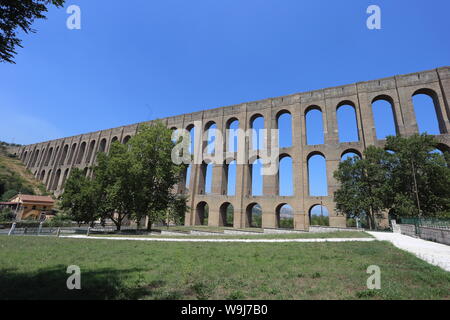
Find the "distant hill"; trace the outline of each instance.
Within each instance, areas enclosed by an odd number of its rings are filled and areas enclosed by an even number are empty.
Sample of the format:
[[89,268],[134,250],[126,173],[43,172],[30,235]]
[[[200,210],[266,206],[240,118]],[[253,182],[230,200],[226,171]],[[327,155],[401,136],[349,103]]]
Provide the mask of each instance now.
[[34,178],[31,172],[23,165],[21,161],[7,152],[7,147],[15,146],[4,142],[0,142],[0,201],[5,201],[20,192],[26,194],[30,194],[43,195],[47,193],[43,184]]

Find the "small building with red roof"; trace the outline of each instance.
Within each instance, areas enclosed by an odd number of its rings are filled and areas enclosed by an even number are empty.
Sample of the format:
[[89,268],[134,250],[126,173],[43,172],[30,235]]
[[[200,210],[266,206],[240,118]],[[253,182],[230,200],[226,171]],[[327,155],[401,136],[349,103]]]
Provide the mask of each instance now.
[[10,199],[8,202],[0,202],[0,205],[5,206],[9,206],[13,209],[16,214],[16,221],[24,220],[27,219],[44,220],[47,215],[53,215],[53,209],[55,201],[49,196],[28,195],[20,194],[19,194]]

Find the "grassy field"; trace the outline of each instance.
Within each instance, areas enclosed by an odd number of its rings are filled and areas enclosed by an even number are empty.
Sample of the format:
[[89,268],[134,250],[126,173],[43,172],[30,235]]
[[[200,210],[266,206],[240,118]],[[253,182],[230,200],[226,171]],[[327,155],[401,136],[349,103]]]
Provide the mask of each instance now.
[[241,235],[213,235],[215,236],[207,235],[182,235],[178,236],[174,235],[136,235],[114,234],[91,234],[91,236],[96,237],[123,237],[156,238],[169,238],[192,239],[300,239],[323,238],[374,238],[366,232],[355,232],[351,231],[349,232],[345,231],[343,232],[317,233],[302,233],[280,234],[269,234]]
[[[0,299],[225,299],[450,299],[450,273],[428,264],[410,254],[397,249],[387,242],[309,243],[254,244],[232,243],[159,243],[151,242],[67,239],[52,237],[14,237],[0,236]],[[66,290],[66,268],[70,265],[78,265],[81,269],[81,290]],[[378,265],[381,269],[381,290],[369,291],[366,287],[367,277],[366,270],[369,265]]]

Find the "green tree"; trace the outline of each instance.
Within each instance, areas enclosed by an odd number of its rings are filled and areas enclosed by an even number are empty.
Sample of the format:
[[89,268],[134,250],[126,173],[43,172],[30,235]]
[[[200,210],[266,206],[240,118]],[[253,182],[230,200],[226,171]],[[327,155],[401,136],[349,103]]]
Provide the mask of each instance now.
[[437,216],[450,211],[450,169],[445,155],[434,152],[438,143],[434,136],[424,134],[420,135],[416,134],[409,137],[387,137],[386,149],[393,151],[393,156],[392,176],[391,183],[395,192],[391,197],[389,206],[394,214],[401,216]]
[[78,168],[74,168],[71,173],[65,184],[63,193],[60,198],[61,202],[60,203],[62,209],[67,211],[70,218],[79,224],[86,223],[91,224],[98,218],[99,206],[98,188],[95,182],[87,178],[83,172]]
[[172,132],[159,121],[150,126],[141,126],[138,133],[125,145],[118,142],[113,143],[108,154],[102,153],[98,155],[98,162],[94,170],[94,174],[100,197],[100,211],[102,216],[111,219],[120,231],[124,218],[134,219],[139,223],[144,217],[149,221],[147,227],[150,231],[152,223],[165,221],[169,215],[175,219],[179,219],[181,212],[186,209],[186,198],[178,196],[174,193],[173,187],[179,180],[183,166],[174,164],[171,157],[174,142],[170,139]]
[[22,47],[21,42],[17,35],[20,29],[26,34],[36,32],[31,26],[36,19],[46,19],[45,13],[48,11],[48,6],[53,5],[57,7],[62,7],[65,1],[63,0],[0,0],[0,62],[5,62],[14,63],[13,57],[17,54],[16,47]]
[[390,154],[384,150],[370,145],[365,151],[362,159],[355,157],[346,160],[340,163],[338,169],[334,174],[335,179],[340,183],[340,187],[334,194],[334,198],[338,212],[345,214],[350,218],[359,217],[365,215],[368,219],[368,223],[371,229],[375,229],[377,224],[377,218],[388,205],[388,195],[392,193],[392,187],[390,183],[390,178],[392,162]]
[[168,207],[166,211],[166,221],[167,225],[171,222],[175,223],[176,225],[180,225],[184,224],[185,215],[189,210],[189,208],[187,204],[187,196],[183,195],[176,195],[172,201],[170,202]]
[[183,165],[176,165],[172,160],[172,150],[176,144],[171,139],[172,131],[159,121],[151,125],[141,126],[137,135],[131,138],[127,146],[130,154],[134,177],[134,205],[133,216],[137,221],[144,217],[148,217],[148,230],[151,230],[152,223],[162,221],[166,217],[165,213],[168,208],[180,207],[180,201],[186,201],[186,198],[181,198],[176,196],[173,189],[174,185],[180,181],[180,176],[184,167]]
[[120,232],[123,221],[126,217],[130,218],[133,214],[135,209],[137,198],[137,192],[139,192],[139,177],[136,168],[133,164],[130,152],[129,153],[127,145],[123,145],[116,141],[112,144],[108,154],[103,153],[99,153],[97,159],[97,164],[94,168],[94,180],[96,196],[100,204],[98,210],[102,218],[108,218],[116,225],[116,229]]

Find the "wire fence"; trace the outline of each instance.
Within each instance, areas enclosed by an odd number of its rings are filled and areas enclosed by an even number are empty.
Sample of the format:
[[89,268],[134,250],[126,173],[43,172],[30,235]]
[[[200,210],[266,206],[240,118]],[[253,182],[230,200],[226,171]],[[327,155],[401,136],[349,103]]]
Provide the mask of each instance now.
[[415,227],[416,234],[420,234],[421,230],[421,228],[426,227],[430,228],[446,230],[450,230],[450,219],[434,218],[401,218],[399,219],[399,223],[404,224],[414,225]]

